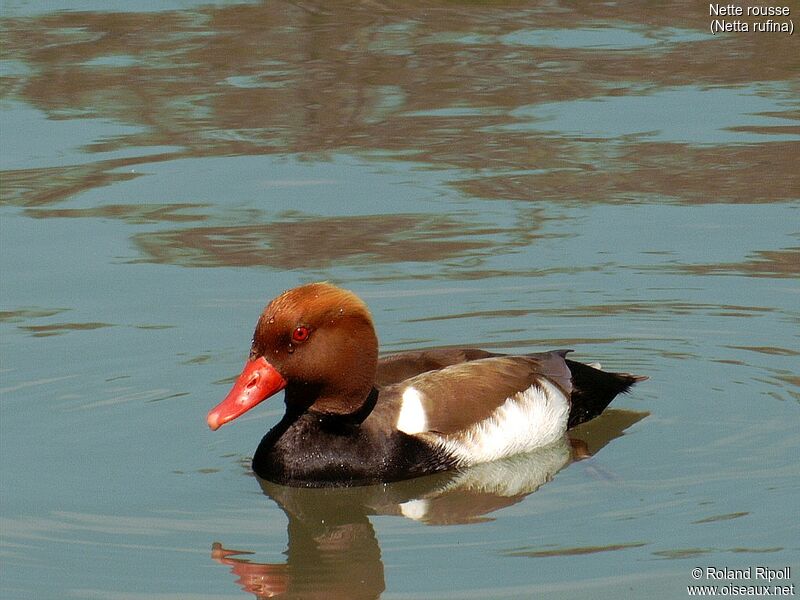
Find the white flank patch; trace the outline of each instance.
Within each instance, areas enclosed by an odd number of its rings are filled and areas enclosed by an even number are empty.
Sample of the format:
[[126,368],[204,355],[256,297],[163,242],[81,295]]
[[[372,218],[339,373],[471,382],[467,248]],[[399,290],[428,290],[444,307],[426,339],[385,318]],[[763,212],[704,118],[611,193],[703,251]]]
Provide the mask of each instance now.
[[404,390],[402,397],[402,403],[396,426],[398,430],[402,431],[408,434],[415,434],[423,432],[427,430],[427,416],[421,402],[421,396],[418,390],[411,385]]
[[415,499],[406,502],[399,505],[401,514],[406,517],[415,520],[421,520],[425,518],[428,510],[428,499]]
[[453,436],[439,436],[437,440],[445,450],[460,459],[462,465],[471,465],[495,460],[546,446],[558,440],[566,431],[569,413],[569,403],[565,395],[554,384],[542,379],[540,384],[536,384],[509,398],[488,418],[465,431]]

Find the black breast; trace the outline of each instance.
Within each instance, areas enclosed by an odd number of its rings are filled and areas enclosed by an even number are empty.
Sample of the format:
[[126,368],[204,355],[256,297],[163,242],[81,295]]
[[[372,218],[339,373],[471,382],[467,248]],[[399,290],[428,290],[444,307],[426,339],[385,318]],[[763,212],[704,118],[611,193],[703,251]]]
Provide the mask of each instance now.
[[396,430],[381,429],[371,418],[357,425],[344,419],[311,412],[306,412],[296,417],[286,415],[282,421],[262,439],[253,459],[252,467],[256,474],[263,479],[287,485],[313,487],[353,486],[400,480],[449,469],[456,465],[453,457],[415,437]]

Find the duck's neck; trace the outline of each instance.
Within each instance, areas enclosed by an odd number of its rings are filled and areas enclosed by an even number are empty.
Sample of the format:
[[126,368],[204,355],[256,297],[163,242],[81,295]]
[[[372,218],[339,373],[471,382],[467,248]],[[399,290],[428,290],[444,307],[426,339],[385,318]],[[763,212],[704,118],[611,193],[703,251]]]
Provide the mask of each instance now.
[[[371,413],[375,407],[378,399],[379,393],[378,389],[373,387],[361,403],[355,410],[348,412],[326,410],[325,404],[316,403],[309,409],[314,412],[321,414],[325,418],[335,419],[337,421],[351,425],[357,425],[363,422]],[[342,408],[337,404],[335,408]]]
[[294,413],[298,415],[308,411],[317,414],[341,419],[354,424],[361,423],[373,410],[377,401],[379,393],[376,387],[371,386],[362,390],[355,390],[346,394],[340,391],[336,393],[327,393],[323,390],[307,385],[291,386],[286,388],[286,396],[287,414]]

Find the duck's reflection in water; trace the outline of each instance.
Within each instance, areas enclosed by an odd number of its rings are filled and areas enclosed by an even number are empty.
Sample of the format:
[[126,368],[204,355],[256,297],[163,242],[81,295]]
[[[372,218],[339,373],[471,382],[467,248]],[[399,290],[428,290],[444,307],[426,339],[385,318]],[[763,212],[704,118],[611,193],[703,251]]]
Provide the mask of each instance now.
[[248,557],[250,551],[228,549],[218,542],[212,545],[212,558],[222,564],[229,565],[241,588],[259,598],[302,598],[349,599],[378,598],[385,589],[384,572],[379,543],[369,519],[369,515],[399,515],[431,525],[462,524],[490,520],[489,514],[501,508],[515,504],[539,488],[570,462],[590,457],[632,425],[645,417],[647,413],[609,409],[598,418],[571,431],[557,443],[530,453],[476,466],[468,469],[388,484],[361,487],[312,489],[287,487],[260,480],[263,492],[279,505],[288,517],[288,543],[285,562],[277,564],[252,562]]

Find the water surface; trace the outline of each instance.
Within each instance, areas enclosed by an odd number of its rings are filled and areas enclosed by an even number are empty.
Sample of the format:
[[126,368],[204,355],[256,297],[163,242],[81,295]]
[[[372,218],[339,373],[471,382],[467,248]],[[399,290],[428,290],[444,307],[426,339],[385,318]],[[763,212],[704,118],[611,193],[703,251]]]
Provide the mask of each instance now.
[[[685,597],[692,567],[800,566],[797,520],[800,380],[798,376],[800,141],[797,39],[779,33],[710,35],[707,14],[696,4],[411,3],[402,8],[378,3],[134,2],[75,2],[61,11],[44,2],[6,2],[0,68],[0,277],[0,500],[4,598],[376,598]],[[276,399],[217,432],[207,431],[204,414],[223,397],[246,356],[253,325],[265,301],[288,287],[324,278],[354,290],[369,302],[385,351],[454,344],[517,352],[574,347],[576,358],[651,376],[603,417],[548,451],[461,475],[352,490],[293,490],[258,482],[247,463],[263,433],[280,418],[282,403]]]

